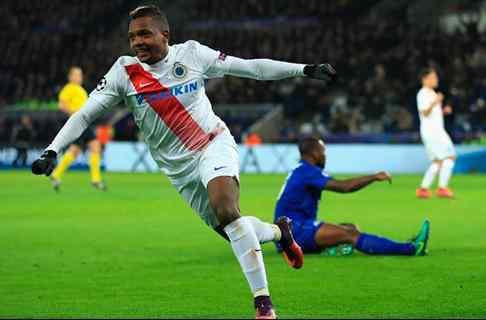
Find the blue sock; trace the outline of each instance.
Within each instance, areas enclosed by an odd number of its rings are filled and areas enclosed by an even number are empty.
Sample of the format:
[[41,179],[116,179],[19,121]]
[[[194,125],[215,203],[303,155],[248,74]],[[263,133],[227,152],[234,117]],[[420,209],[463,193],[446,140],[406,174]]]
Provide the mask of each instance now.
[[369,254],[382,255],[414,255],[416,250],[414,245],[411,243],[400,243],[381,237],[369,234],[362,233],[358,239],[357,243],[355,248],[361,252]]

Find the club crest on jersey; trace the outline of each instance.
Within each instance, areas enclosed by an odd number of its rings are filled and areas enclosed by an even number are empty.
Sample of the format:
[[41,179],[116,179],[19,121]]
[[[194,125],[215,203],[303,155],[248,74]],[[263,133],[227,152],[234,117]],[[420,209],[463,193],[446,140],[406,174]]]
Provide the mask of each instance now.
[[218,57],[219,60],[224,61],[225,61],[227,55],[225,53],[221,52]]
[[187,69],[186,66],[178,62],[176,62],[173,67],[172,72],[173,76],[176,78],[181,79],[185,77],[187,73]]
[[106,87],[107,81],[105,77],[103,77],[99,82],[96,87],[96,90],[99,91],[103,90]]

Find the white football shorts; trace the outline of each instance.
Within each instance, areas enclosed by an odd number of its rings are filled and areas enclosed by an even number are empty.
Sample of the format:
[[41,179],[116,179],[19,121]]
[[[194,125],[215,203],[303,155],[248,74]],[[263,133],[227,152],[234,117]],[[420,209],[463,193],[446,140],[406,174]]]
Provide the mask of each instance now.
[[209,203],[209,198],[207,188],[208,183],[216,177],[227,176],[233,177],[239,181],[239,165],[238,148],[233,137],[228,130],[224,130],[223,132],[217,135],[214,139],[202,153],[184,169],[184,174],[177,177],[169,177],[170,181],[190,206],[194,210],[198,213],[205,223],[214,228],[218,226],[219,222]]
[[428,156],[431,161],[439,160],[443,160],[447,158],[454,157],[456,156],[456,154],[453,143],[449,136],[445,130],[437,131],[431,133],[421,134],[424,145]]

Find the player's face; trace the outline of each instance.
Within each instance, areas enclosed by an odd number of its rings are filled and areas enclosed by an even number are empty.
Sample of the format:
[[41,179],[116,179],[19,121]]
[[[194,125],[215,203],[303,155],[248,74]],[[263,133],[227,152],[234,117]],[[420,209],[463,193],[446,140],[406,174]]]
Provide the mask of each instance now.
[[83,73],[81,69],[79,68],[74,68],[70,71],[68,79],[70,83],[74,83],[78,85],[81,85],[83,81]]
[[161,31],[160,29],[151,17],[141,17],[132,20],[129,25],[128,36],[130,47],[135,53],[138,59],[142,62],[150,64],[156,63],[165,57],[167,55],[169,31]]
[[424,80],[427,87],[433,88],[437,88],[438,86],[439,80],[438,76],[436,72],[431,72],[426,76]]
[[322,140],[320,140],[317,148],[316,149],[315,158],[316,156],[316,164],[323,169],[325,168],[326,160],[325,150],[326,151],[325,145]]

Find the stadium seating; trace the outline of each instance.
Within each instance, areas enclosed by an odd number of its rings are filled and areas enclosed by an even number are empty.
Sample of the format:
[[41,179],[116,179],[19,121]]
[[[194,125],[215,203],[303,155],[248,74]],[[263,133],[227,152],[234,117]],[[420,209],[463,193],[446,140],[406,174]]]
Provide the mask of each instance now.
[[[447,121],[448,130],[462,135],[484,129],[486,114],[483,106],[485,97],[485,38],[474,23],[470,23],[463,29],[450,34],[430,26],[416,26],[408,19],[397,18],[404,12],[378,19],[368,14],[370,9],[380,1],[283,1],[275,0],[238,2],[235,8],[222,5],[223,0],[187,1],[168,7],[173,42],[195,39],[228,54],[246,58],[266,57],[304,63],[311,63],[328,61],[335,65],[340,75],[339,83],[334,88],[322,88],[310,81],[298,82],[289,80],[276,83],[230,78],[217,82],[207,90],[214,104],[238,104],[277,103],[283,105],[286,121],[278,141],[291,141],[300,135],[308,133],[329,134],[372,134],[414,132],[417,124],[415,101],[418,70],[424,66],[436,66],[441,72],[441,90],[447,93],[447,101],[453,104],[456,114]],[[61,85],[65,82],[66,70],[73,64],[82,66],[86,74],[85,87],[90,91],[119,54],[128,52],[126,37],[127,13],[133,6],[133,2],[122,0],[103,2],[90,0],[73,4],[58,0],[48,2],[19,0],[5,3],[0,14],[0,19],[8,25],[0,30],[0,41],[10,44],[3,52],[4,57],[0,62],[0,81],[5,84],[0,87],[0,110],[13,105],[25,106],[28,101],[38,101],[42,104],[55,100]],[[246,118],[232,115],[230,123],[232,129],[243,131],[250,125]],[[183,3],[191,3],[182,14],[180,8]],[[48,10],[50,17],[45,19]]]

